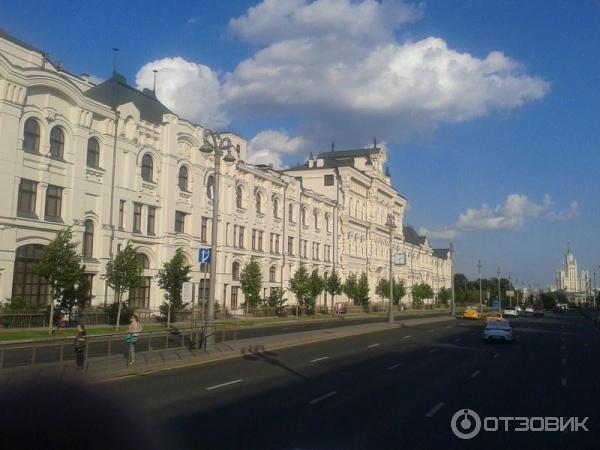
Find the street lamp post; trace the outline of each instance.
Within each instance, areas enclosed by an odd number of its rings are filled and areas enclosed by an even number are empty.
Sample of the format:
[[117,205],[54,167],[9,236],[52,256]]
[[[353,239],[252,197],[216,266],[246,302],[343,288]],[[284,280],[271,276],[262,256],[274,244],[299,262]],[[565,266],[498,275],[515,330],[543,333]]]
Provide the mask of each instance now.
[[[204,154],[209,155],[214,152],[214,165],[213,209],[211,241],[211,255],[210,268],[209,293],[205,333],[205,351],[211,351],[214,344],[215,338],[214,312],[215,308],[216,284],[217,252],[218,224],[219,198],[220,173],[221,160],[222,156],[225,163],[233,163],[235,159],[231,152],[232,147],[231,142],[228,138],[222,138],[219,134],[207,129],[205,130],[204,143],[200,149]],[[223,157],[223,150],[227,150],[227,154]]]
[[394,287],[393,264],[393,234],[396,227],[395,222],[395,218],[393,214],[387,214],[387,222],[386,224],[389,228],[389,280],[389,284],[390,300],[388,318],[388,323],[394,323],[393,304],[393,291]]
[[478,266],[477,264],[478,270],[479,283],[480,303],[480,314],[482,314],[482,308],[483,310],[482,303],[482,289],[481,270],[481,266],[482,268],[481,262],[482,261],[478,260]]
[[452,293],[451,302],[451,316],[454,317],[455,315],[455,296],[454,275],[454,265],[453,256],[454,250],[452,242],[450,244],[450,251],[451,273],[451,295]]
[[498,310],[500,314],[502,312],[501,303],[501,292],[500,273],[500,269],[499,266],[497,270],[498,278]]
[[595,269],[593,273],[594,281],[593,298],[595,308],[598,309],[598,305],[596,297],[596,272]]

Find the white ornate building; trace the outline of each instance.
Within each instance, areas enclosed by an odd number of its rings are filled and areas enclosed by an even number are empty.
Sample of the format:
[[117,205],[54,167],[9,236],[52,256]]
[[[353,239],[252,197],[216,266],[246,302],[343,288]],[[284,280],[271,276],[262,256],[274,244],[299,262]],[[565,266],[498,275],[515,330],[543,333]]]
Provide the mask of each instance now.
[[578,265],[569,245],[562,264],[557,274],[557,288],[568,294],[584,294],[588,293],[590,286],[589,272],[585,270],[581,270],[581,276],[579,276]]
[[[42,52],[0,31],[0,185],[4,193],[0,198],[0,299],[19,296],[33,304],[44,305],[47,301],[47,287],[31,270],[42,250],[64,226],[73,226],[91,283],[92,302],[99,305],[114,300],[102,277],[107,262],[128,243],[133,243],[144,266],[145,285],[130,293],[129,300],[136,308],[156,309],[164,299],[155,279],[158,269],[181,247],[194,267],[192,281],[202,284],[207,277],[196,262],[198,248],[210,245],[214,183],[214,159],[200,153],[206,129],[174,114],[158,100],[152,90],[139,91],[127,84],[125,78],[116,73],[109,79],[95,86],[86,75],[76,76],[55,65]],[[345,278],[349,273],[368,272],[373,299],[377,280],[388,275],[389,239],[386,217],[390,212],[401,226],[407,201],[393,188],[389,175],[384,174],[385,150],[377,148],[322,153],[302,166],[277,172],[267,165],[246,164],[246,141],[234,133],[222,133],[234,147],[235,163],[221,165],[218,238],[216,302],[235,310],[244,302],[238,281],[240,269],[253,258],[263,267],[265,296],[272,287],[287,287],[289,277],[302,263],[326,276],[335,268]],[[451,262],[447,249],[435,250],[411,228],[399,226],[394,233],[394,251],[408,254],[407,264],[395,268],[408,287],[423,280],[436,290],[450,286]],[[294,303],[293,295],[287,293],[288,303]],[[319,302],[328,302],[324,294]]]

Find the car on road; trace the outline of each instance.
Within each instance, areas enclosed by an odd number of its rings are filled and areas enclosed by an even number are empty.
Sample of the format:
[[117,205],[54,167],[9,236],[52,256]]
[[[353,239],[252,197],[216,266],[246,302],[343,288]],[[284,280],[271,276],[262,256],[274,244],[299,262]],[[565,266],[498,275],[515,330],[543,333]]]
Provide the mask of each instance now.
[[528,314],[533,314],[534,310],[533,307],[529,306],[525,308],[525,313]]
[[543,308],[537,307],[536,306],[533,310],[533,316],[543,317],[544,316],[544,312]]
[[510,342],[514,342],[514,337],[512,327],[508,321],[502,321],[498,322],[492,322],[487,324],[484,329],[484,340],[487,342],[493,341]]
[[468,307],[470,308],[466,308],[464,312],[463,313],[463,319],[473,319],[477,320],[481,319],[481,314],[477,309]]
[[497,312],[491,312],[493,313],[489,313],[486,317],[486,321],[487,323],[494,322],[500,322],[505,321],[505,320],[501,313]]
[[523,312],[523,308],[522,307],[517,305],[516,307],[515,305],[515,310],[519,311],[518,312],[518,313],[522,313]]
[[506,316],[514,317],[518,317],[519,314],[517,309],[506,309],[503,311],[503,315]]

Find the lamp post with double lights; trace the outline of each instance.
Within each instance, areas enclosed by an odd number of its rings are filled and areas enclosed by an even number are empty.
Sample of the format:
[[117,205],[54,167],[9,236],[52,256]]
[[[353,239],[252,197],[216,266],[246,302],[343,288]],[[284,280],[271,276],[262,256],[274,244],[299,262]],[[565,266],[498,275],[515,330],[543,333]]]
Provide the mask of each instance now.
[[451,302],[451,310],[450,312],[452,317],[456,316],[455,315],[455,297],[454,274],[454,261],[453,257],[454,251],[453,243],[451,242],[449,247],[451,267],[451,295],[452,293]]
[[[235,158],[231,152],[232,146],[231,142],[228,137],[223,138],[219,133],[206,129],[204,135],[204,143],[199,150],[207,156],[214,154],[214,174],[213,197],[213,209],[211,241],[211,253],[208,306],[206,322],[204,346],[206,351],[211,351],[214,344],[215,338],[214,312],[215,308],[217,255],[218,222],[219,202],[219,194],[221,163],[221,157],[225,163],[230,164],[234,162]],[[224,155],[224,151],[228,152]]]
[[482,314],[483,307],[482,304],[482,288],[481,271],[482,265],[480,260],[478,260],[478,266],[477,264],[478,270],[479,283],[480,303],[480,314]]
[[388,323],[394,323],[393,304],[393,293],[394,285],[393,268],[394,260],[393,247],[394,231],[396,227],[395,222],[395,218],[393,214],[388,214],[387,217],[386,225],[389,229],[389,241],[390,239],[389,248],[389,283],[390,301],[388,317]]

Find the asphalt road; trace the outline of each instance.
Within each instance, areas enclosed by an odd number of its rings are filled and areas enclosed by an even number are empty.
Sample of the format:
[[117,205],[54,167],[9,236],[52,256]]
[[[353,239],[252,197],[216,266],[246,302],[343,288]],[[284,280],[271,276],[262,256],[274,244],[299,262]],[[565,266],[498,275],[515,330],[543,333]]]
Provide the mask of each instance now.
[[[598,352],[600,333],[574,311],[542,318],[520,318],[512,322],[519,341],[513,344],[487,344],[482,341],[482,323],[458,320],[410,327],[335,340],[274,352],[260,353],[222,362],[121,379],[105,386],[123,405],[134,406],[138,418],[149,432],[166,439],[172,449],[396,449],[471,448],[594,449],[600,446],[600,390]],[[590,432],[531,432],[501,431],[482,431],[471,440],[461,440],[452,433],[449,423],[455,412],[465,408],[473,410],[483,417],[541,417],[548,416],[589,418],[585,423]]]

